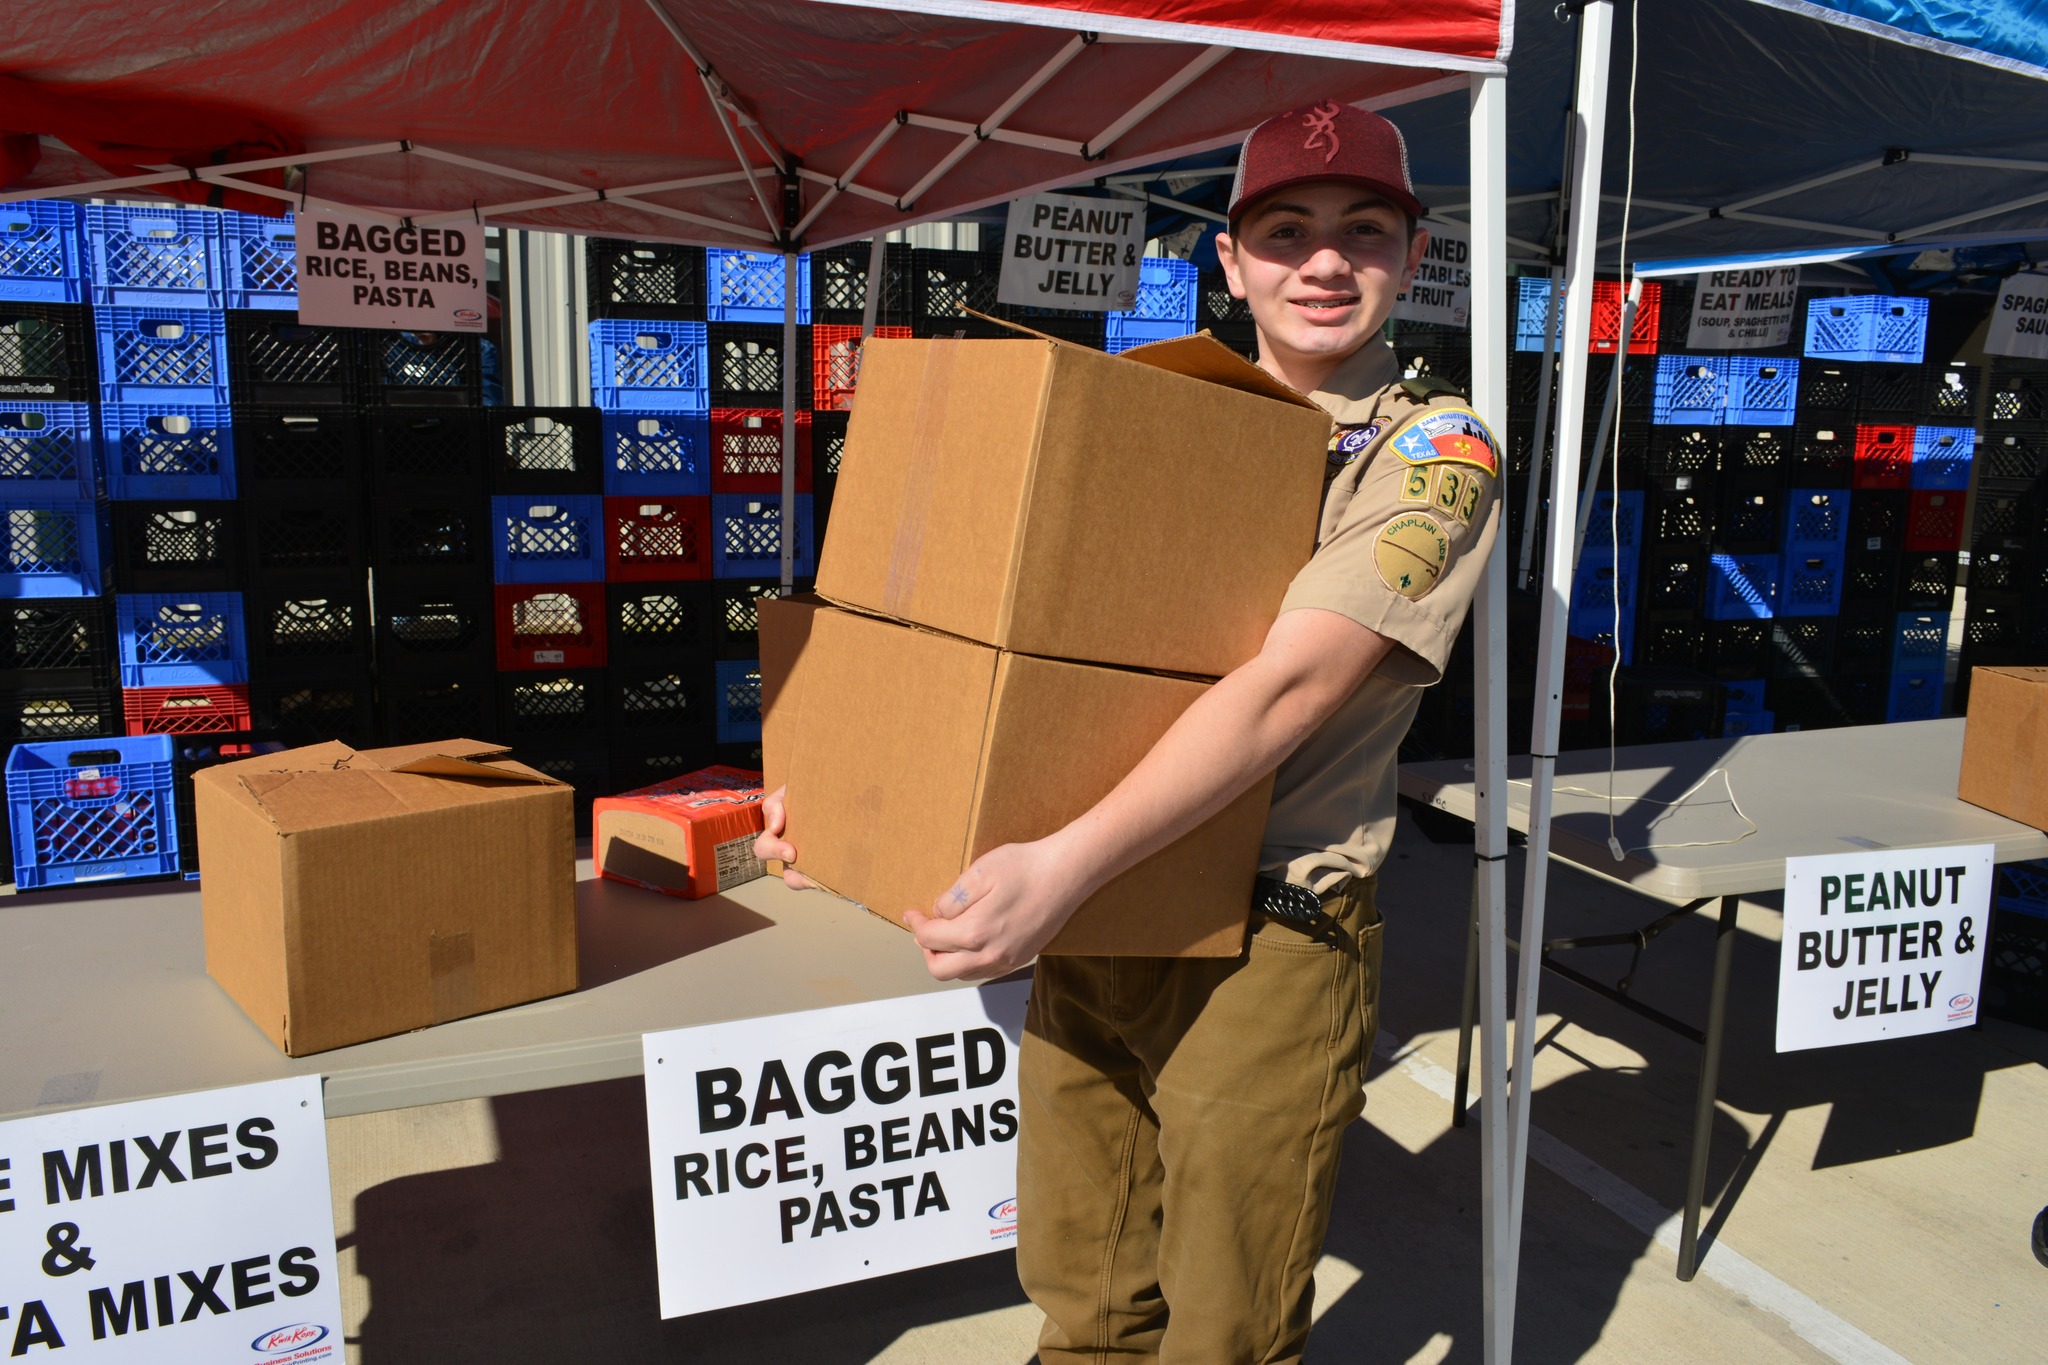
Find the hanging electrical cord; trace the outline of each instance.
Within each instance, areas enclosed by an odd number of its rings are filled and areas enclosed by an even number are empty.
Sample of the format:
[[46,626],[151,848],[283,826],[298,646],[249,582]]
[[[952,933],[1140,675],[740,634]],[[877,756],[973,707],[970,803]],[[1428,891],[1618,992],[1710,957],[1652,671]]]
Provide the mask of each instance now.
[[1623,380],[1635,310],[1630,307],[1634,294],[1629,285],[1628,245],[1636,164],[1637,96],[1641,37],[1639,21],[1640,0],[1631,0],[1626,172],[1618,255],[1623,291],[1615,372],[1612,379],[1615,401],[1608,463],[1610,482],[1610,552],[1614,558],[1615,580],[1611,595],[1613,652],[1608,677],[1609,758],[1606,799],[1609,850],[1616,862],[1624,861],[1627,853],[1619,841],[1614,810],[1613,785],[1618,759],[1618,676],[1622,658],[1622,602],[1620,518],[1621,494],[1621,432],[1624,411]]

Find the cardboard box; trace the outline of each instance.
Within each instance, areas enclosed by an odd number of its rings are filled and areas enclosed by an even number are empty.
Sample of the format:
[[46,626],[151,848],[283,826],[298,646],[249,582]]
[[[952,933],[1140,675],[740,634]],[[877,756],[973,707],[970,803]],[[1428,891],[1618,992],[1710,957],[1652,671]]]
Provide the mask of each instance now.
[[1977,667],[1972,671],[1958,797],[1963,800],[2038,829],[2048,829],[2048,667]]
[[1205,335],[1153,343],[1116,356],[1048,339],[874,339],[863,350],[860,397],[853,410],[816,587],[831,601],[1021,653],[1218,677],[1257,654],[1289,583],[1314,549],[1331,423],[1324,411]]
[[[975,857],[999,845],[1045,837],[1088,810],[1120,781],[1208,684],[1183,678],[1034,657],[850,612],[830,609],[815,612],[800,665],[783,681],[777,707],[792,707],[788,756],[789,828],[805,876],[899,924],[906,908],[927,909]],[[1241,951],[1271,790],[1269,777],[1194,831],[1111,882],[1081,907],[1046,952],[1144,956],[1229,956]]]
[[763,600],[758,604],[758,638],[761,685],[763,788],[771,794],[787,784],[789,747],[792,742],[796,711],[794,691],[785,701],[784,690],[795,673],[808,643],[813,618],[825,604],[815,593],[799,593],[783,598]]
[[208,768],[194,777],[207,971],[286,1054],[300,1056],[570,991],[578,986],[572,787],[498,756],[505,748],[470,739],[364,751],[333,741]]
[[759,878],[764,870],[752,849],[762,829],[762,774],[725,766],[715,766],[623,794],[598,798],[593,805],[593,849],[600,876],[688,899],[700,899]]

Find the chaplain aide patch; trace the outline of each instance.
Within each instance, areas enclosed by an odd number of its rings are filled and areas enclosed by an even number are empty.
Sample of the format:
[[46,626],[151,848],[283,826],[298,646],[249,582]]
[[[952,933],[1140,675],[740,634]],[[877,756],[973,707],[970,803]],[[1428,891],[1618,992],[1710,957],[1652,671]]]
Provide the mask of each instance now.
[[1387,424],[1383,419],[1361,426],[1342,427],[1331,436],[1328,448],[1328,463],[1333,466],[1344,466],[1357,459],[1371,444]]
[[1432,516],[1421,513],[1405,513],[1388,522],[1378,534],[1373,550],[1375,565],[1382,580],[1391,590],[1408,599],[1419,599],[1435,587],[1449,561],[1449,539],[1444,527]]
[[1483,470],[1490,475],[1497,475],[1498,458],[1494,440],[1481,420],[1470,410],[1452,407],[1439,407],[1426,410],[1409,421],[1391,438],[1390,447],[1406,462],[1418,465],[1446,461],[1467,464]]

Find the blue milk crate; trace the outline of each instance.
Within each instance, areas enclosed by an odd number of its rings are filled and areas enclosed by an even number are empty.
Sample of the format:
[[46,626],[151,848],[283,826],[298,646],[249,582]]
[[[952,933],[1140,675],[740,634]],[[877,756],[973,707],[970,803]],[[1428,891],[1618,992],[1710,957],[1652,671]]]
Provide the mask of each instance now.
[[1775,615],[1782,617],[1831,617],[1839,615],[1843,588],[1846,550],[1838,547],[1831,549],[1788,549],[1783,557]]
[[174,873],[179,870],[179,837],[174,806],[173,740],[168,734],[22,743],[15,746],[6,761],[5,776],[16,887],[26,889]]
[[226,274],[222,258],[222,214],[209,209],[90,205],[85,208],[85,230],[90,256],[91,301],[95,308],[120,307],[192,309],[222,309],[226,300]]
[[716,719],[716,740],[720,744],[760,740],[761,734],[762,685],[758,660],[735,660],[715,663],[714,711]]
[[[1550,305],[1551,281],[1545,276],[1522,276],[1518,282],[1515,351],[1542,352],[1545,342],[1545,328]],[[1559,301],[1559,327],[1562,327],[1562,300]]]
[[[1595,552],[1590,542],[1575,572],[1568,622],[1568,635],[1615,645],[1623,664],[1633,663],[1633,643],[1638,591],[1637,555],[1631,550],[1625,550],[1618,564],[1611,552]],[[1620,608],[1620,636],[1615,640],[1615,606],[1618,599]]]
[[1887,722],[1935,719],[1941,714],[1944,679],[1941,671],[1927,672],[1895,673],[1891,680],[1886,716]]
[[[1615,544],[1614,494],[1609,490],[1596,493],[1584,531],[1582,563],[1611,552]],[[1626,490],[1620,493],[1619,520],[1619,544],[1624,560],[1629,561],[1632,574],[1641,543],[1645,498],[1643,490]]]
[[1851,493],[1845,489],[1795,489],[1786,494],[1784,549],[1787,554],[1813,552],[1833,552],[1839,555],[1847,546]]
[[1736,738],[1752,735],[1773,733],[1775,727],[1775,715],[1772,711],[1761,709],[1737,711],[1731,708],[1724,716],[1722,738]]
[[243,599],[239,592],[122,594],[116,596],[116,629],[122,687],[215,686],[247,683],[248,671]]
[[1728,378],[1724,421],[1730,425],[1753,426],[1789,426],[1794,422],[1799,386],[1799,360],[1791,358],[1744,356],[1720,357]]
[[162,499],[229,500],[237,496],[232,408],[174,404],[106,404],[101,407],[101,433],[108,497],[119,500]]
[[1925,298],[1866,295],[1837,298],[1816,298],[1809,302],[1804,350],[1806,357],[1861,362],[1920,363],[1923,358],[1930,302]]
[[0,403],[0,488],[5,495],[89,501],[101,494],[97,435],[90,403]]
[[297,310],[295,217],[288,213],[282,219],[230,212],[222,215],[223,253],[227,283],[227,307],[238,309]]
[[1762,678],[1748,680],[1724,681],[1722,687],[1727,711],[1731,713],[1760,711],[1765,708],[1767,683]]
[[[779,578],[781,571],[781,505],[778,497],[742,494],[712,494],[713,569],[715,578],[761,579]],[[792,498],[795,529],[794,578],[808,578],[815,574],[813,502],[811,494],[797,494]]]
[[1950,616],[1948,612],[1907,612],[1898,613],[1893,635],[1892,668],[1894,673],[1932,673],[1938,676],[1945,672]]
[[0,205],[0,300],[76,304],[86,302],[88,276],[80,205],[58,201],[21,201]]
[[1654,396],[1653,424],[1718,425],[1724,422],[1728,390],[1728,369],[1725,357],[1660,354],[1657,359]]
[[106,403],[170,403],[225,407],[230,403],[226,317],[224,313],[119,307],[94,310],[102,401]]
[[707,324],[699,322],[654,321],[625,319],[602,319],[589,323],[591,380],[594,404],[606,410],[709,411]]
[[1970,484],[1976,434],[1972,427],[1915,426],[1914,431],[1910,484],[1913,489],[1965,491]]
[[[784,257],[780,254],[709,247],[706,251],[706,315],[711,321],[781,323],[785,320]],[[810,256],[799,257],[797,321],[801,325],[810,323]]]
[[604,580],[606,558],[603,496],[595,494],[494,495],[492,505],[494,580],[499,584],[592,582]]
[[7,555],[4,566],[0,566],[0,598],[95,597],[110,590],[112,568],[111,533],[106,502],[17,497],[0,488],[0,514],[5,521]]
[[710,433],[707,413],[644,411],[605,412],[602,418],[603,490],[606,495],[701,496],[710,493]]
[[2003,864],[1997,869],[1999,876],[1995,898],[1995,906],[1999,912],[2023,914],[2048,919],[2048,862]]
[[1724,621],[1770,618],[1774,615],[1781,562],[1778,554],[1731,555],[1716,553],[1710,557],[1708,591],[1707,620]]
[[1111,312],[1106,315],[1104,339],[1106,351],[1113,354],[1150,342],[1190,335],[1195,331],[1193,325],[1171,319],[1161,320],[1140,318],[1130,313]]
[[1155,337],[1185,335],[1195,331],[1200,274],[1194,263],[1169,257],[1146,257],[1141,260],[1138,290],[1131,310],[1111,311],[1107,319],[1110,329],[1125,335],[1136,335],[1130,324],[1150,324],[1162,329],[1149,334]]

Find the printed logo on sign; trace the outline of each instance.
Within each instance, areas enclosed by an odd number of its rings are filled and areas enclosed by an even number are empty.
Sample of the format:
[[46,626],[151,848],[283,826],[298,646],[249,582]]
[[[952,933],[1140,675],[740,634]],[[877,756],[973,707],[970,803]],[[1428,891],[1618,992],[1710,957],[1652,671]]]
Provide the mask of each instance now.
[[484,315],[476,309],[468,308],[458,308],[452,313],[457,322],[481,322]]
[[264,1332],[252,1340],[250,1349],[258,1353],[271,1354],[301,1350],[325,1339],[330,1334],[327,1326],[311,1323],[297,1323]]
[[1948,1002],[1949,1014],[1950,1020],[1968,1017],[1974,1012],[1976,1001],[1974,995],[1966,992],[1951,997]]
[[987,1214],[991,1222],[989,1235],[993,1240],[1016,1236],[1017,1202],[1013,1196],[990,1207]]

